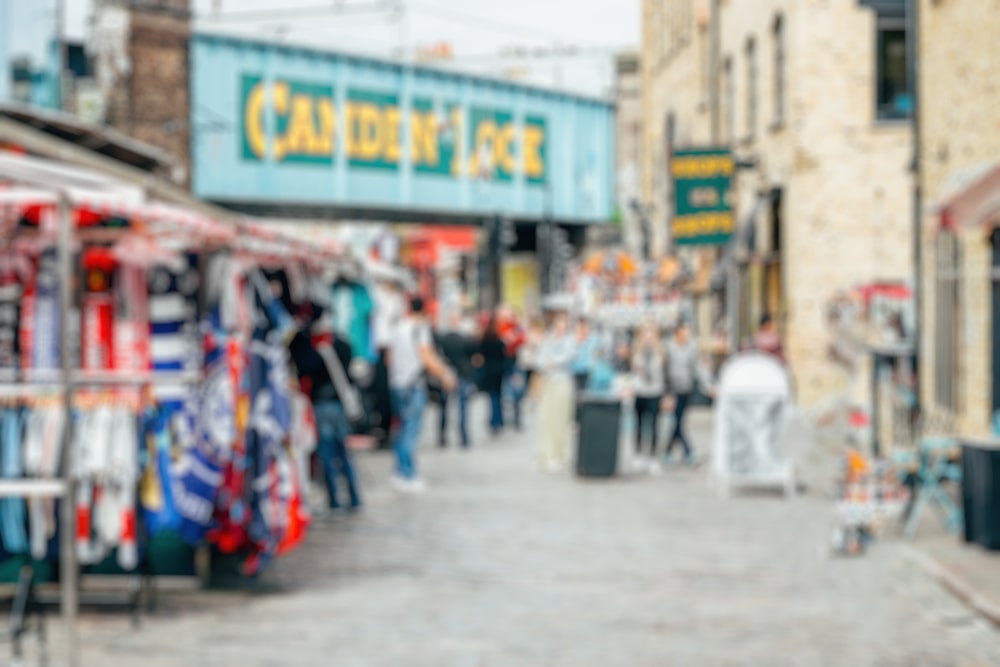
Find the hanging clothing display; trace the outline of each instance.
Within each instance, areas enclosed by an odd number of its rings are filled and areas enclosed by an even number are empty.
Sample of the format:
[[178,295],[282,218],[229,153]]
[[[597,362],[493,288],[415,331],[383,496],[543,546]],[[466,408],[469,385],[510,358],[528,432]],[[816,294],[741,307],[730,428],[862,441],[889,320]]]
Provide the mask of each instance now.
[[332,303],[334,331],[351,344],[353,356],[373,362],[377,358],[373,344],[373,324],[372,320],[375,310],[375,305],[368,288],[360,282],[351,280],[339,280],[334,285],[332,292]]
[[[74,483],[75,495],[69,499],[76,521],[73,552],[83,566],[114,564],[128,573],[139,570],[148,539],[168,535],[241,557],[245,574],[252,576],[304,541],[311,519],[306,502],[310,457],[316,446],[316,429],[310,400],[292,388],[288,342],[298,329],[294,319],[312,308],[318,282],[338,319],[338,327],[358,358],[376,360],[375,303],[362,275],[335,287],[324,279],[341,255],[238,222],[225,235],[195,215],[172,218],[169,206],[134,215],[115,206],[71,206],[71,223],[102,230],[74,238],[72,311],[63,316],[54,240],[60,218],[51,198],[39,204],[17,205],[19,225],[32,228],[28,239],[0,249],[0,383],[35,383],[44,391],[62,379],[61,341],[64,327],[71,332],[70,363],[74,370],[68,406],[62,394],[0,403],[0,480],[58,480],[65,473]],[[52,558],[58,553],[56,500],[0,498],[0,559],[10,555]],[[73,449],[71,470],[62,472],[63,444]],[[226,240],[218,245],[201,244],[201,234]],[[158,247],[159,233],[171,241]]]

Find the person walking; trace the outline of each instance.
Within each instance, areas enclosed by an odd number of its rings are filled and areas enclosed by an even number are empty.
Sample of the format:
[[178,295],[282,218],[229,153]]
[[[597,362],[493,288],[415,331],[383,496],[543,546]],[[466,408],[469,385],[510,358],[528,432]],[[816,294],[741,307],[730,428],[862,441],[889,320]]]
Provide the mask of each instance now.
[[542,375],[539,405],[539,439],[538,458],[541,468],[550,472],[558,472],[568,464],[568,443],[572,429],[574,410],[574,379],[571,367],[577,353],[577,343],[569,328],[568,315],[563,312],[555,312],[552,316],[552,323],[540,347],[537,362],[539,371]]
[[491,408],[489,426],[491,433],[494,437],[498,436],[504,426],[503,403],[503,389],[504,379],[508,366],[507,346],[500,337],[495,318],[491,318],[484,329],[481,338],[479,353],[481,360],[481,388],[489,395]]
[[518,365],[524,371],[525,385],[525,395],[533,398],[537,396],[536,386],[537,382],[538,360],[540,348],[545,336],[545,328],[544,321],[540,318],[534,318],[530,323],[525,334],[525,340],[518,352]]
[[501,305],[496,312],[497,331],[506,348],[506,364],[504,376],[504,392],[509,398],[513,413],[515,429],[519,431],[521,427],[521,405],[527,389],[524,369],[519,365],[519,353],[526,341],[526,332],[513,308],[508,305]]
[[703,374],[699,361],[699,355],[696,343],[692,338],[688,324],[682,320],[676,327],[673,335],[668,342],[666,355],[667,371],[666,375],[668,392],[672,395],[674,424],[665,455],[669,459],[675,445],[679,442],[684,455],[683,462],[691,466],[697,463],[684,427],[684,420],[691,396],[699,382],[709,395],[714,393]]
[[[289,344],[289,353],[295,365],[303,391],[311,399],[317,430],[317,453],[328,494],[328,506],[330,510],[340,510],[343,505],[337,494],[337,480],[341,475],[346,483],[350,510],[358,510],[362,504],[358,480],[346,444],[350,428],[341,397],[325,361],[317,348],[318,345],[330,345],[343,369],[349,369],[352,359],[351,345],[334,333],[329,316],[321,316],[308,322],[297,331]],[[353,383],[345,371],[344,375],[348,382]],[[314,312],[318,315],[321,311],[317,307]]]
[[[666,383],[665,370],[666,362],[661,339],[654,325],[645,325],[637,334],[631,361],[631,370],[635,395],[636,429],[636,437],[635,448],[637,460],[637,467],[648,469],[649,473],[656,474],[660,473],[660,465],[656,457],[658,449],[658,425],[661,407],[666,391]],[[643,458],[643,440],[647,431],[647,425],[649,434],[649,460]]]
[[446,362],[455,372],[458,380],[456,390],[450,393],[442,392],[440,404],[441,412],[440,418],[439,445],[443,448],[447,446],[449,404],[457,402],[459,435],[461,447],[467,449],[470,445],[467,420],[469,401],[475,393],[473,358],[476,353],[476,343],[473,337],[465,333],[462,313],[458,309],[449,313],[446,330],[437,337],[437,346]]
[[435,351],[429,322],[425,313],[422,299],[416,298],[411,300],[409,312],[401,318],[393,332],[389,352],[389,378],[394,405],[401,422],[394,446],[397,459],[396,471],[392,481],[395,488],[402,492],[421,492],[427,489],[425,482],[419,477],[416,464],[416,455],[419,445],[423,415],[429,399],[424,375],[429,374],[439,380],[443,391],[452,392],[457,386],[457,377]]

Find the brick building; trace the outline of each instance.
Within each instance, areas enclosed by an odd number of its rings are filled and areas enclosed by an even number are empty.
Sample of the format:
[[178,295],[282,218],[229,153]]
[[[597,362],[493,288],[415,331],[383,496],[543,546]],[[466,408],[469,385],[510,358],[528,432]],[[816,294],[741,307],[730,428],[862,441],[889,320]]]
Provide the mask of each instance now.
[[[903,0],[644,0],[643,63],[645,142],[643,195],[653,206],[664,247],[671,202],[667,165],[673,149],[711,145],[731,147],[738,164],[733,195],[736,217],[734,240],[725,251],[713,248],[691,250],[700,263],[715,263],[715,292],[700,302],[699,333],[724,321],[732,346],[752,336],[762,313],[775,314],[783,329],[787,354],[801,402],[807,405],[847,389],[849,378],[827,355],[834,334],[826,319],[827,306],[840,292],[874,282],[902,282],[912,277],[912,139]],[[857,383],[861,399],[867,385]]]
[[186,185],[190,172],[189,83],[189,45],[191,33],[191,17],[190,0],[98,0],[95,4],[93,50],[98,88],[104,102],[103,119],[106,124],[129,136],[165,150],[176,159],[178,165],[173,180]]
[[919,0],[919,105],[920,184],[923,196],[923,335],[921,343],[921,390],[924,405],[956,416],[956,429],[964,435],[983,435],[996,428],[996,416],[1000,411],[1000,207],[1000,87],[1000,72],[992,55],[1000,41],[1000,0]]

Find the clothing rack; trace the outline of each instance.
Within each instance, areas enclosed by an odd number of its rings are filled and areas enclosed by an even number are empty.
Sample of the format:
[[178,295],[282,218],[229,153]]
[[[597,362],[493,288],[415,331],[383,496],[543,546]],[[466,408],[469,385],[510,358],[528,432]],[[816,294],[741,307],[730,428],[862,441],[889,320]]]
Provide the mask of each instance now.
[[[78,613],[81,600],[80,571],[75,544],[76,520],[74,502],[76,487],[71,472],[73,468],[72,425],[71,414],[74,391],[81,387],[103,386],[107,387],[143,385],[153,381],[198,381],[192,374],[136,373],[81,371],[72,368],[73,330],[66,323],[73,308],[73,254],[79,241],[89,234],[75,234],[74,204],[91,206],[105,212],[127,212],[135,207],[134,197],[122,197],[121,191],[87,193],[83,196],[78,187],[53,185],[44,170],[37,171],[34,166],[43,164],[31,158],[0,156],[0,181],[27,187],[28,191],[0,190],[0,212],[26,202],[54,206],[55,243],[58,266],[60,329],[60,370],[29,374],[28,382],[0,384],[0,397],[10,399],[57,395],[62,397],[62,408],[65,412],[65,427],[62,434],[62,462],[59,477],[55,479],[0,479],[0,497],[50,498],[59,500],[59,600],[66,631],[65,664],[74,667],[80,665]],[[167,209],[161,211],[180,227],[195,228],[206,236],[225,242],[236,234],[230,227]],[[38,601],[34,573],[26,575],[23,568],[14,602],[26,611],[29,600],[33,605]],[[126,603],[136,611],[149,572],[139,572],[140,580]],[[114,240],[123,236],[118,230],[112,230],[102,240]],[[19,651],[20,630],[15,630],[11,637]],[[37,237],[47,236],[41,225]],[[90,597],[87,602],[103,602]]]

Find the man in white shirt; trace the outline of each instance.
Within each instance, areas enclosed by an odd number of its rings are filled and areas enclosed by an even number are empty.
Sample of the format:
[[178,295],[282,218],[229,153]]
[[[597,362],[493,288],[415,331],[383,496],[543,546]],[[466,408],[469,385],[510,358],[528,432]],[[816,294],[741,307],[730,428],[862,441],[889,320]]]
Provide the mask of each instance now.
[[392,334],[389,350],[389,380],[394,406],[401,422],[395,445],[397,460],[396,474],[393,479],[394,487],[403,492],[419,492],[425,490],[425,484],[417,474],[415,459],[421,433],[422,419],[428,400],[425,373],[437,378],[446,392],[452,392],[457,384],[456,374],[439,358],[434,348],[430,324],[424,312],[424,305],[421,299],[416,298],[411,301],[410,312],[399,321]]

